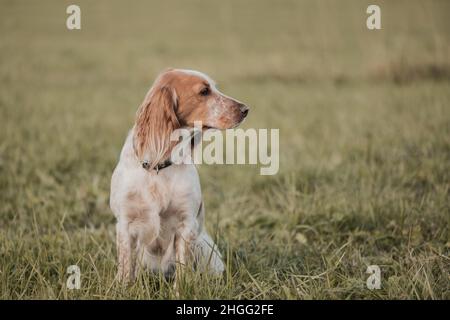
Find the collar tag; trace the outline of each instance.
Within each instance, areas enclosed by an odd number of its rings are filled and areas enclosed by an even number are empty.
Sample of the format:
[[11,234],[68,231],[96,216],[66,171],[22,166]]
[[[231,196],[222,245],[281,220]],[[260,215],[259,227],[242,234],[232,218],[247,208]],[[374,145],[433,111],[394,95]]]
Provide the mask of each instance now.
[[148,161],[146,160],[145,159],[142,163],[142,167],[147,170],[148,169],[150,165]]

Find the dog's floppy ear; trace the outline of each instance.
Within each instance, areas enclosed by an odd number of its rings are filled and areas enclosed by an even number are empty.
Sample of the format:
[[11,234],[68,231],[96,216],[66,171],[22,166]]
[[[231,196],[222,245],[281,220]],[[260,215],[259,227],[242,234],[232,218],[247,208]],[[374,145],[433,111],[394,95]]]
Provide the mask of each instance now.
[[148,93],[137,112],[133,141],[135,153],[141,162],[148,162],[148,169],[153,169],[158,163],[169,159],[171,150],[176,143],[169,140],[172,132],[180,126],[176,113],[177,103],[177,96],[175,90],[167,85],[162,85],[157,82]]

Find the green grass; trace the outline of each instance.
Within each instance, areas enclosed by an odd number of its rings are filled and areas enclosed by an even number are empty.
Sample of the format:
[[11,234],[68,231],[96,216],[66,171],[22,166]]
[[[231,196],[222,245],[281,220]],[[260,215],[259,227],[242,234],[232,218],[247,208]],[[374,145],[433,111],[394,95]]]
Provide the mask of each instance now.
[[[260,176],[257,166],[204,166],[199,167],[207,213],[207,229],[215,235],[228,263],[224,279],[211,279],[191,272],[181,287],[181,298],[254,299],[450,299],[450,195],[450,1],[377,1],[382,11],[382,31],[368,31],[365,26],[367,1],[166,1],[162,2],[76,1],[82,9],[82,31],[68,31],[65,27],[67,1],[1,1],[0,6],[0,299],[163,299],[175,297],[171,285],[155,276],[143,274],[136,283],[126,288],[114,282],[116,263],[114,218],[108,206],[110,177],[127,132],[133,122],[135,111],[157,73],[169,66],[202,70],[217,80],[221,90],[253,107],[244,128],[280,128],[280,172],[274,176]],[[81,290],[66,290],[66,268],[74,263],[82,269]],[[375,263],[382,271],[381,290],[366,289],[366,267]]]

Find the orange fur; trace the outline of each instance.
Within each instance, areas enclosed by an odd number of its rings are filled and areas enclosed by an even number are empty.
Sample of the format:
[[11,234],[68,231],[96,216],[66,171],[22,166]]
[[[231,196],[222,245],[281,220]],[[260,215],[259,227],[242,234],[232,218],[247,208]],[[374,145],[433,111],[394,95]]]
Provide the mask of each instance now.
[[170,136],[173,131],[181,126],[175,113],[176,103],[176,96],[171,88],[157,84],[151,90],[138,110],[135,127],[134,144],[136,155],[140,161],[148,160],[152,170],[160,161],[165,159],[169,156],[171,149],[175,143],[170,141]]

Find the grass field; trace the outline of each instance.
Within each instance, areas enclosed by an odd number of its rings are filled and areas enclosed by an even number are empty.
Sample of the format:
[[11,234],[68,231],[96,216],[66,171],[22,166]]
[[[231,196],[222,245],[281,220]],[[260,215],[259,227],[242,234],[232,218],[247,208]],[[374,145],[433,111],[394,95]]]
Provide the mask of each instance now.
[[[170,66],[202,70],[216,79],[222,91],[247,103],[252,109],[244,128],[280,128],[280,172],[274,176],[260,176],[258,166],[199,166],[209,231],[216,236],[228,266],[224,279],[212,279],[190,272],[181,287],[181,298],[232,299],[450,299],[450,1],[198,1],[122,1],[0,1],[0,299],[163,299],[175,297],[170,284],[153,275],[142,275],[135,284],[125,288],[116,282],[115,220],[108,206],[110,178],[128,129],[132,126],[136,110],[157,73]],[[77,3],[82,10],[82,31],[68,31],[65,26],[67,5]],[[370,31],[366,28],[366,8],[372,2],[382,6],[382,30]],[[366,267],[375,264],[381,267],[381,290],[366,289]],[[76,263],[81,269],[81,290],[66,289],[66,268]]]

